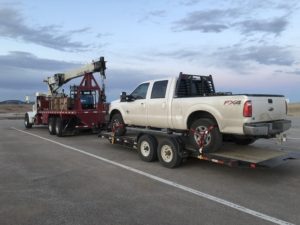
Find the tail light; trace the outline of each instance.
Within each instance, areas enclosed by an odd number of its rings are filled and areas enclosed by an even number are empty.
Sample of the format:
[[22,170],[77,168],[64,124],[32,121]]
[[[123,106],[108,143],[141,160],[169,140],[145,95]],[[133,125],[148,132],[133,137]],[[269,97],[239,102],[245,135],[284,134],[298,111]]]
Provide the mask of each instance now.
[[244,117],[252,117],[252,102],[249,100],[244,103],[243,114]]

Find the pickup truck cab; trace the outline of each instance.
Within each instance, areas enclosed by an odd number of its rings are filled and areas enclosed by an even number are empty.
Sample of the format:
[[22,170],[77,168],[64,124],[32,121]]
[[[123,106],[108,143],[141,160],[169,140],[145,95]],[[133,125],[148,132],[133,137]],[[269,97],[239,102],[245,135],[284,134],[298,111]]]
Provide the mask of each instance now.
[[184,74],[180,73],[178,78],[174,77],[143,82],[128,96],[124,91],[119,100],[113,101],[110,106],[110,118],[112,123],[119,124],[124,124],[125,126],[118,126],[117,135],[124,135],[126,126],[144,127],[151,129],[168,129],[168,131],[181,132],[189,131],[190,144],[197,149],[201,133],[209,131],[205,139],[204,151],[209,152],[217,151],[222,144],[222,140],[231,141],[244,145],[250,144],[259,138],[271,138],[285,131],[291,127],[291,121],[286,120],[287,106],[284,96],[278,95],[240,94],[234,95],[230,92],[220,93],[216,92],[213,81],[212,76],[203,76]]

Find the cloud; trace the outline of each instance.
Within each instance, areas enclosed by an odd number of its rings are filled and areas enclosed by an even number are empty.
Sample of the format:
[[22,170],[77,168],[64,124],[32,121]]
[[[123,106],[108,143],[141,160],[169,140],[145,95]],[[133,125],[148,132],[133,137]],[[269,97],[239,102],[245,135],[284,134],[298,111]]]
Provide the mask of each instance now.
[[175,22],[174,21],[174,26],[172,27],[173,31],[200,31],[205,33],[208,32],[213,32],[218,33],[229,28],[230,27],[230,23],[229,19],[239,15],[239,12],[235,9],[229,9],[225,10],[213,9],[214,10],[200,11],[195,11],[190,13],[184,18]]
[[287,18],[285,17],[281,17],[279,18],[275,18],[267,20],[246,20],[238,23],[238,27],[239,25],[243,34],[246,34],[254,32],[261,32],[272,33],[278,35],[285,30],[288,24]]
[[[11,52],[6,55],[0,55],[0,66],[1,70],[0,83],[0,101],[10,99],[17,99],[24,100],[24,95],[29,95],[33,98],[35,91],[40,91],[47,92],[47,85],[42,81],[47,77],[59,72],[67,71],[75,68],[79,68],[82,64],[49,59],[41,58],[27,52]],[[114,69],[107,65],[108,69],[106,74],[107,78],[106,82],[107,86],[107,97],[109,101],[119,98],[119,94],[123,91],[131,92],[138,84],[146,80],[153,79],[159,75],[140,70],[126,69]],[[77,78],[66,84],[63,88],[67,91],[70,84],[79,84],[82,78]],[[94,76],[97,80],[99,78],[98,73]]]
[[[290,1],[286,3],[282,3],[278,1],[227,1],[224,0],[222,5],[217,8],[204,9],[191,12],[181,19],[173,22],[172,31],[197,31],[205,33],[219,33],[228,30],[237,31],[242,35],[246,36],[255,33],[274,34],[277,36],[283,32],[287,27],[289,23],[289,19],[291,16],[298,8],[299,3],[296,1]],[[187,5],[193,5],[198,3],[202,3],[203,9],[207,7],[203,2],[196,0],[181,1],[180,4]],[[213,1],[208,4],[212,5]]]
[[193,60],[198,57],[203,55],[203,53],[201,51],[195,50],[182,49],[178,49],[178,50],[171,51],[159,52],[154,53],[154,56],[159,57],[164,57],[176,59],[186,59]]
[[188,6],[192,6],[200,2],[200,0],[184,0],[186,1],[181,1],[180,4],[183,5]]
[[239,46],[231,47],[220,49],[212,55],[219,58],[224,63],[231,67],[240,67],[247,64],[250,61],[255,62],[259,64],[266,65],[291,66],[295,63],[295,59],[288,47],[284,47],[272,45],[267,46],[257,46],[243,47]]
[[[89,45],[84,44],[80,42],[73,41],[71,40],[72,34],[69,32],[59,32],[59,26],[53,26],[55,25],[47,26],[35,27],[31,27],[25,23],[24,19],[20,13],[16,10],[11,8],[2,8],[0,11],[0,36],[14,39],[23,41],[62,51],[83,51],[88,49]],[[88,30],[90,28],[84,28],[73,31],[73,33],[81,33]]]
[[42,71],[57,71],[55,72],[63,71],[70,68],[78,67],[81,64],[67,62],[63,61],[53,60],[49,59],[39,58],[32,54],[27,52],[15,51],[13,51],[6,55],[0,55],[0,67],[10,67],[24,69],[28,69]]
[[142,22],[146,21],[151,20],[154,18],[161,18],[166,16],[166,11],[164,10],[152,10],[154,11],[150,11],[145,14],[142,18],[138,20],[138,22]]
[[59,72],[63,72],[73,68],[78,68],[81,64],[56,60],[40,58],[30,53],[26,52],[11,52],[6,55],[0,55],[0,66],[1,70],[0,83],[0,100],[13,99],[17,98],[23,100],[25,95],[33,96],[36,91],[47,91],[47,85],[43,81],[46,77],[50,76],[55,73]]
[[300,69],[294,69],[296,70],[287,72],[288,74],[299,75],[300,77]]

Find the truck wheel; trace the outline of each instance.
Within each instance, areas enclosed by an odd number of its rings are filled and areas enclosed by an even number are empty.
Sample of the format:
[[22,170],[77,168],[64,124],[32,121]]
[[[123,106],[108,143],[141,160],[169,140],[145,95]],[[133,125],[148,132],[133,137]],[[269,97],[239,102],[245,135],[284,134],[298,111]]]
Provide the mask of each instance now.
[[55,130],[56,134],[58,137],[62,137],[63,135],[63,121],[59,116],[57,119],[56,117]]
[[55,135],[56,133],[56,118],[54,117],[50,117],[48,121],[48,128],[50,135]]
[[144,161],[149,162],[155,161],[157,158],[157,142],[155,138],[149,135],[143,135],[139,138],[137,146],[138,152],[139,157]]
[[125,135],[126,131],[125,125],[121,114],[117,113],[113,115],[111,121],[111,128],[113,128],[113,126],[117,127],[115,129],[115,135],[117,136],[121,136]]
[[[214,127],[206,137],[205,139],[203,151],[205,153],[215,152],[221,147],[222,143],[222,134],[221,134],[217,125],[212,119],[204,118],[206,119],[198,119],[193,122],[190,128],[190,129],[195,131],[198,132],[203,132],[207,131],[210,127]],[[189,141],[192,146],[197,149],[199,149],[199,145],[198,142],[201,137],[198,133],[194,133],[189,135]]]
[[32,128],[32,125],[29,121],[29,116],[27,112],[25,115],[24,122],[25,128],[29,129]]
[[250,137],[234,136],[233,138],[234,142],[238,145],[249,145],[255,142],[256,140],[256,138]]
[[166,167],[171,168],[178,167],[182,162],[182,158],[179,153],[180,149],[179,150],[180,146],[177,141],[173,138],[165,138],[159,143],[158,150],[158,157],[161,164]]

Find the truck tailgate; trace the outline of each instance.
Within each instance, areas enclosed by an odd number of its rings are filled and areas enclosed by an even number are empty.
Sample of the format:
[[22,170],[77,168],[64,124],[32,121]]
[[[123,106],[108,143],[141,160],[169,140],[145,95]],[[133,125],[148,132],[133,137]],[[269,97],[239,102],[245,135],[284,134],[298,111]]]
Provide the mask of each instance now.
[[280,96],[275,96],[269,95],[271,96],[250,96],[251,102],[252,100],[253,114],[254,122],[261,122],[279,120],[285,119],[286,113],[286,105],[285,98]]

